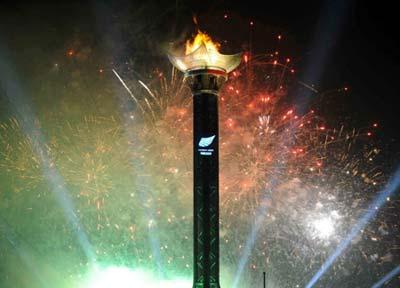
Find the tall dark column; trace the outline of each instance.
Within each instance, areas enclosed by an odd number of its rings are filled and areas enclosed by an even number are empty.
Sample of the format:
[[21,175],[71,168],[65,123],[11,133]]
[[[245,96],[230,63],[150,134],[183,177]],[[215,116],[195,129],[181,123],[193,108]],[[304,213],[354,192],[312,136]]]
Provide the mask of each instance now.
[[[185,73],[185,80],[191,89],[193,96],[193,126],[194,136],[193,140],[194,168],[194,278],[193,288],[220,288],[219,279],[219,193],[218,124],[218,93],[221,86],[227,79],[229,73],[238,67],[241,61],[241,53],[230,55],[225,55],[218,52],[218,44],[212,42],[210,38],[199,31],[192,45],[186,46],[186,52],[184,56],[168,54],[168,57],[175,68]],[[201,43],[198,43],[199,38]]]
[[225,80],[225,76],[218,71],[207,71],[198,71],[194,74],[189,74],[188,78],[193,95],[193,115],[194,119],[193,123],[194,159],[194,281],[193,288],[220,288],[219,279],[219,170],[218,147],[218,90],[220,86]]

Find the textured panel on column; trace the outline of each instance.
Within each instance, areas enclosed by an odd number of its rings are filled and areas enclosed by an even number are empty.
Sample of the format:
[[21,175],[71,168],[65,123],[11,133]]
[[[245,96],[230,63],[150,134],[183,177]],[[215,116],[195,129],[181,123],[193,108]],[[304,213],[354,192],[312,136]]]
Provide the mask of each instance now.
[[194,266],[195,274],[195,283],[204,282],[204,264],[203,266],[204,258],[204,233],[203,229],[204,225],[203,222],[203,218],[204,208],[203,201],[198,201],[202,198],[203,192],[202,186],[196,186],[194,196],[196,200],[194,220],[194,237],[196,237],[194,240],[194,257],[195,257],[194,261],[195,267]]

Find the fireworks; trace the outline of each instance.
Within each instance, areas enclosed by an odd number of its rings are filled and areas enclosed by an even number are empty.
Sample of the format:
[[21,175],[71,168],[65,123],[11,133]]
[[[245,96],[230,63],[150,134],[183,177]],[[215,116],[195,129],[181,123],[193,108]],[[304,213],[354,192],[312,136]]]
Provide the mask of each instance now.
[[[327,255],[350,229],[385,178],[374,162],[381,150],[366,139],[374,125],[366,132],[344,127],[331,127],[313,110],[300,114],[287,99],[288,86],[297,85],[291,60],[280,62],[275,55],[255,56],[245,53],[245,65],[232,74],[220,96],[221,222],[221,250],[222,284],[229,285],[232,280],[252,226],[258,226],[257,235],[242,274],[242,281],[252,287],[261,283],[261,272],[266,270],[270,287],[295,287],[306,283]],[[150,79],[130,79],[126,81],[137,108],[130,111],[111,111],[110,116],[82,115],[78,121],[64,121],[64,115],[51,115],[46,134],[50,140],[47,148],[77,207],[77,214],[87,232],[100,262],[155,270],[157,256],[152,249],[157,248],[164,277],[189,276],[192,268],[192,111],[190,93],[174,70],[170,72],[155,70]],[[24,239],[40,263],[51,263],[59,270],[76,280],[88,269],[86,262],[45,185],[39,162],[32,151],[30,141],[21,133],[17,119],[13,119],[0,125],[2,187],[0,215],[15,225],[20,238]],[[398,250],[398,240],[387,237],[395,228],[381,216],[355,240],[355,248],[336,264],[329,275],[329,280],[347,276],[360,266],[367,267],[363,275],[371,271],[381,271],[377,263],[391,262]],[[156,237],[160,243],[150,248],[149,238]],[[119,98],[128,96],[123,88],[115,92]],[[101,72],[113,81],[119,83],[112,73]],[[396,207],[395,200],[387,199],[390,208]],[[392,208],[383,213],[398,217]],[[10,212],[24,209],[23,217]],[[132,271],[124,270],[117,275],[131,275]],[[65,258],[62,264],[57,258]],[[39,239],[33,242],[27,239]]]
[[37,188],[41,180],[40,162],[34,154],[32,150],[32,144],[30,140],[24,137],[18,122],[15,118],[8,121],[0,125],[0,140],[2,149],[0,151],[2,161],[0,163],[0,168],[3,176],[2,183],[10,184],[7,190],[17,193],[24,191],[30,191]]

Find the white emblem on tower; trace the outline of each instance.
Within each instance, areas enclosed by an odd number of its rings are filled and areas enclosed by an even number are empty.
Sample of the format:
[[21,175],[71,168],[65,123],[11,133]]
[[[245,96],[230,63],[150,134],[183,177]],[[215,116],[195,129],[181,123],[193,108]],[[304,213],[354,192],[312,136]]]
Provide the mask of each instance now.
[[210,137],[202,137],[199,142],[199,147],[207,147],[211,145],[215,137],[215,135],[214,135]]

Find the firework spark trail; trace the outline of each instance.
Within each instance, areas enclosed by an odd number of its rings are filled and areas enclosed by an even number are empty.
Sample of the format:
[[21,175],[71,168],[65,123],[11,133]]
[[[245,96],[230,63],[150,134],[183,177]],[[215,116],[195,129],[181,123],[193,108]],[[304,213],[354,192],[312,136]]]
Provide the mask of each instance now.
[[377,214],[379,210],[387,201],[388,197],[397,192],[400,186],[400,167],[398,169],[391,178],[388,182],[387,186],[383,190],[379,192],[376,198],[369,206],[366,213],[360,218],[356,224],[351,230],[348,235],[344,238],[336,249],[328,258],[317,272],[308,283],[305,288],[312,288],[316,283],[323,275],[333,264],[335,261],[345,250],[351,243],[351,242],[365,227],[367,225],[374,219]]
[[[10,120],[4,123],[0,124],[0,145],[4,148],[0,150],[0,156],[3,160],[0,163],[0,168],[4,171],[8,171],[9,176],[18,179],[12,189],[16,192],[21,191],[31,191],[37,188],[41,181],[40,164],[39,160],[32,152],[32,146],[31,141],[22,135],[21,134],[21,128],[18,122],[15,118],[11,118]],[[28,150],[31,157],[24,157],[27,153]],[[10,174],[9,171],[18,171],[18,173]],[[14,152],[18,151],[18,153]]]
[[115,69],[112,69],[113,72],[118,79],[122,84],[123,86],[127,91],[132,98],[138,106],[143,113],[145,113],[145,111],[141,105],[138,100],[134,95],[130,89],[125,83],[123,80],[116,71]]
[[51,159],[51,155],[47,149],[45,138],[40,129],[35,126],[35,115],[32,108],[32,104],[28,101],[23,90],[20,85],[18,79],[13,70],[11,65],[6,58],[2,58],[5,50],[0,49],[0,73],[5,76],[1,78],[0,84],[5,90],[6,95],[19,120],[22,129],[27,137],[32,140],[32,148],[41,161],[42,173],[50,186],[52,191],[55,195],[58,203],[62,208],[66,218],[73,229],[83,250],[86,255],[87,259],[91,262],[95,261],[95,255],[84,228],[81,224],[79,219],[75,212],[73,203],[69,195],[69,191],[65,188],[65,184],[64,180],[58,172]]
[[139,84],[142,85],[152,98],[156,101],[158,105],[160,105],[159,100],[160,99],[157,99],[150,89],[145,83],[140,80],[138,80]]
[[372,284],[371,288],[379,288],[383,286],[386,282],[390,281],[393,277],[397,276],[400,272],[400,266],[398,266],[392,270],[373,285]]

